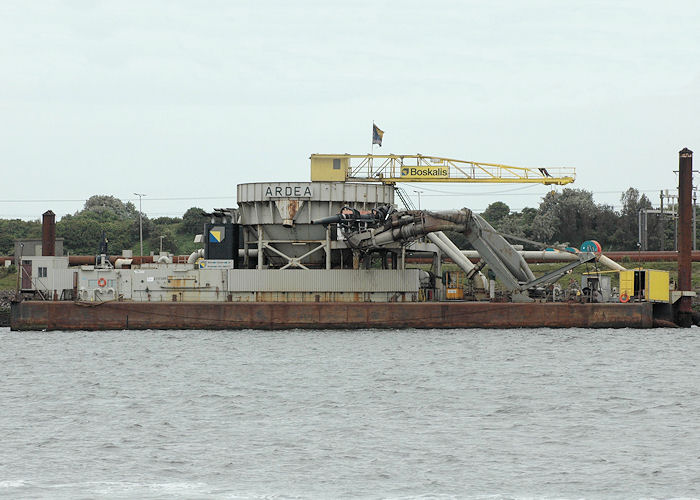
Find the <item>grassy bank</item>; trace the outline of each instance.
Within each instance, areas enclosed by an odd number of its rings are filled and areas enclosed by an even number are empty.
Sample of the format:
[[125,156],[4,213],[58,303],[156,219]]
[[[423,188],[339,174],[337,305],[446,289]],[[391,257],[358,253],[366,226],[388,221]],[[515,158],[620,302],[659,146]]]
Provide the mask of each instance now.
[[2,291],[7,290],[14,290],[16,286],[16,272],[14,266],[10,268],[0,267],[0,327],[4,327],[9,326],[10,314],[10,309],[8,299],[9,294]]
[[17,284],[17,280],[16,267],[12,266],[8,268],[4,267],[0,268],[0,290],[6,290],[15,289]]

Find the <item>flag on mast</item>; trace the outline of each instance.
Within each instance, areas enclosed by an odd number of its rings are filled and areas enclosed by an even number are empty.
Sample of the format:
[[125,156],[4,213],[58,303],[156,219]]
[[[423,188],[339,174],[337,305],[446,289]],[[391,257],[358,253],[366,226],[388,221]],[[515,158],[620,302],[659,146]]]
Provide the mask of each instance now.
[[382,144],[382,140],[384,133],[385,132],[380,129],[373,122],[373,132],[372,145],[376,144],[380,146],[380,148]]

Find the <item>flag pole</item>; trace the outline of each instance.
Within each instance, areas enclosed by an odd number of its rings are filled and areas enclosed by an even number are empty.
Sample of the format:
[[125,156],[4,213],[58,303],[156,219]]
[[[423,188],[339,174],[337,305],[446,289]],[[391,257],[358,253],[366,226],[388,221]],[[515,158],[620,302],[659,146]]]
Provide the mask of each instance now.
[[373,173],[373,162],[374,142],[374,129],[376,125],[375,124],[374,119],[373,122],[372,134],[371,143],[371,156],[369,160],[369,173],[371,177]]

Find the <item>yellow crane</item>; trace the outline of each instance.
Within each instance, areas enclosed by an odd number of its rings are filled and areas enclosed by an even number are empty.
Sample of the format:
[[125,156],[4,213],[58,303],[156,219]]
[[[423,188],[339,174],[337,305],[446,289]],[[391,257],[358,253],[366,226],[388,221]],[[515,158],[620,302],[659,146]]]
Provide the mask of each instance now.
[[421,155],[385,155],[311,154],[311,181],[319,181],[380,182],[391,185],[401,182],[442,182],[465,183],[532,183],[548,185],[565,185],[575,181],[575,169],[571,167],[528,168],[497,164],[467,161],[441,157]]

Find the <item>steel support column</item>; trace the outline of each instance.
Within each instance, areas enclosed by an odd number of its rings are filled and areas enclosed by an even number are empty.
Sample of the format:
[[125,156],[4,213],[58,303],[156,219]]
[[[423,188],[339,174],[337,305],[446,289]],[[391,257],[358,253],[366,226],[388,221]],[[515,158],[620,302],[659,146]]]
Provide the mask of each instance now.
[[442,252],[438,249],[434,255],[432,268],[434,273],[436,277],[436,286],[439,300],[442,300],[445,296],[444,292],[445,288],[445,284],[442,279]]
[[660,249],[658,250],[665,251],[665,230],[664,207],[664,202],[663,189],[660,193],[660,212],[659,229]]
[[264,261],[263,259],[264,255],[263,248],[264,250],[263,239],[263,232],[262,225],[258,223],[257,227],[258,239],[257,241],[258,245],[258,260],[257,269],[263,269],[263,265]]
[[331,242],[330,223],[326,228],[326,241],[325,245],[326,259],[326,269],[329,270],[331,269]]
[[[680,291],[692,291],[691,278],[691,255],[692,243],[691,239],[692,219],[692,152],[687,147],[679,152],[679,201],[678,246],[678,287]],[[684,327],[690,327],[692,323],[692,305],[690,296],[682,296],[679,301],[677,312],[677,323]]]

